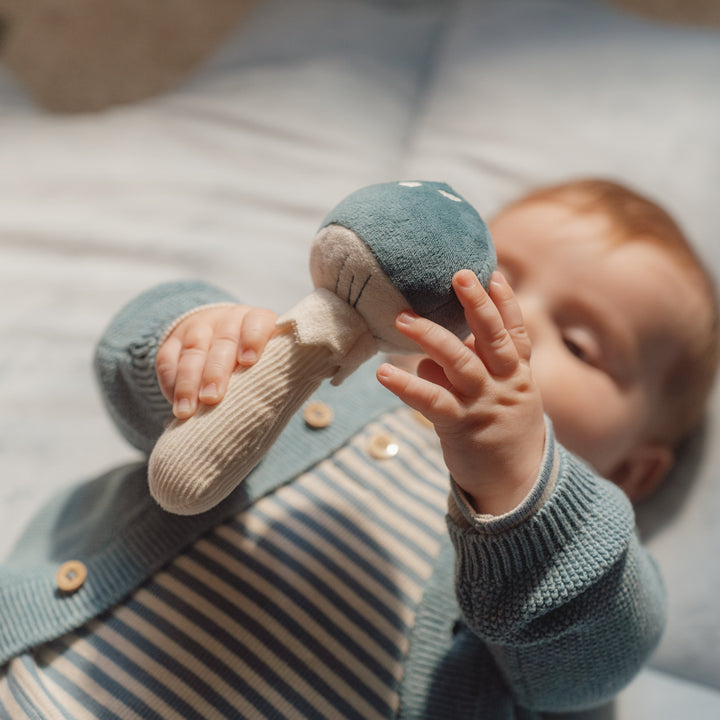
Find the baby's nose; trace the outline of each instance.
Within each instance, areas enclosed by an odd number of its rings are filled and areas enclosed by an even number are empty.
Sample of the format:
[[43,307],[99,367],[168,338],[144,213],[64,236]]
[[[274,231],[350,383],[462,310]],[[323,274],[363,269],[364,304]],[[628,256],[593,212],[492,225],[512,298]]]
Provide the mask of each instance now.
[[543,304],[541,299],[538,294],[533,292],[524,291],[515,294],[522,314],[526,330],[531,333],[533,327],[537,326],[543,313]]
[[531,343],[535,342],[549,322],[547,310],[540,293],[529,291],[523,291],[515,294],[521,311],[524,325],[530,339]]

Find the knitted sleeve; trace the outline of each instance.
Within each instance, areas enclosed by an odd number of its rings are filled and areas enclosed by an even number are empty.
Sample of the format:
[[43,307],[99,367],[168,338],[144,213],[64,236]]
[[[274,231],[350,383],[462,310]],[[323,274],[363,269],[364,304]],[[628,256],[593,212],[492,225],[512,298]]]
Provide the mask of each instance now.
[[485,642],[519,705],[538,711],[573,711],[606,702],[634,677],[658,642],[664,626],[665,594],[658,570],[637,539],[632,507],[621,490],[600,477],[554,441],[550,428],[543,471],[535,493],[546,497],[529,512],[527,506],[499,518],[472,517],[460,500],[452,500],[448,525],[456,553],[456,592],[467,626]]
[[118,428],[131,444],[144,452],[150,452],[170,415],[170,405],[161,393],[155,371],[155,357],[161,339],[176,320],[199,306],[235,300],[223,291],[201,281],[179,281],[160,285],[145,292],[125,306],[113,319],[98,344],[95,355],[95,371],[107,409]]

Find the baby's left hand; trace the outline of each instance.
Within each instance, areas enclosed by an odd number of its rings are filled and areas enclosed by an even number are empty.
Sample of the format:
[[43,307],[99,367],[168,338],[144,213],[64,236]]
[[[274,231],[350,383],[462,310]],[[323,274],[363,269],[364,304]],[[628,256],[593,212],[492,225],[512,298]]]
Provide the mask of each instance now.
[[273,333],[277,316],[273,311],[238,304],[229,306],[202,308],[179,323],[158,350],[156,358],[156,369],[160,390],[173,407],[173,414],[179,419],[187,419],[196,412],[199,401],[210,406],[219,403],[224,396],[231,376],[237,365],[248,366],[254,363]]
[[521,312],[510,286],[499,272],[493,274],[488,295],[472,271],[462,270],[453,277],[453,287],[464,308],[471,334],[465,343],[443,327],[407,311],[397,316],[396,325],[401,332],[420,346],[429,357],[420,362],[417,376],[386,363],[378,369],[378,380],[408,405],[421,413],[433,424],[441,442],[447,467],[456,483],[468,494],[477,512],[498,515],[512,510],[525,498],[538,476],[544,450],[545,430],[542,401],[530,371],[531,344],[523,323]]

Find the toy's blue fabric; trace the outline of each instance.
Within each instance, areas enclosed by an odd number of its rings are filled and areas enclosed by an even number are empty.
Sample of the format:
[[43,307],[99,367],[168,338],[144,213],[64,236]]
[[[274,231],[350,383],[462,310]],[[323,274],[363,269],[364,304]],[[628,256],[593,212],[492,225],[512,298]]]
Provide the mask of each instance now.
[[337,224],[352,230],[367,243],[385,273],[417,313],[433,320],[462,336],[468,332],[462,309],[451,287],[453,269],[472,269],[486,288],[496,264],[496,256],[488,230],[476,209],[447,184],[439,182],[409,181],[375,184],[356,191],[343,200],[326,216],[321,227]]

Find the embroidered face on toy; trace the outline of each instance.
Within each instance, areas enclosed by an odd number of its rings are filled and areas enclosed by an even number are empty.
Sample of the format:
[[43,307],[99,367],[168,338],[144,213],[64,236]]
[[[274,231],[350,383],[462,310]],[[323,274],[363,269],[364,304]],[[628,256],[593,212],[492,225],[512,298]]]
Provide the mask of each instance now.
[[417,313],[444,325],[462,338],[468,331],[462,308],[452,290],[451,279],[457,270],[466,268],[474,271],[486,288],[496,264],[495,252],[486,226],[475,209],[446,184],[435,182],[390,182],[362,188],[341,201],[325,218],[312,248],[310,266],[315,287],[328,289],[360,313],[377,341],[378,349],[389,351],[418,351],[394,327],[395,315],[409,307]]

